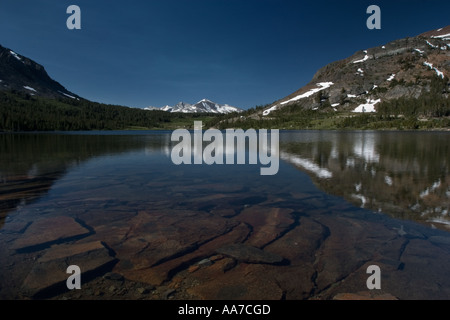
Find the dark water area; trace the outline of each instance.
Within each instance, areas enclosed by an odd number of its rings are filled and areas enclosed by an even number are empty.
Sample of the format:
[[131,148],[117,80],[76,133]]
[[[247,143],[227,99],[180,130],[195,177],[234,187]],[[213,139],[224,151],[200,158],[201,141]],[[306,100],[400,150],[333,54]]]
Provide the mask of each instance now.
[[[448,215],[450,208],[450,133],[437,132],[295,131],[280,132],[279,169],[276,175],[260,176],[261,164],[221,165],[174,165],[171,159],[171,132],[148,131],[94,132],[0,134],[0,299],[7,299],[235,299],[342,299],[365,298],[396,299],[450,299],[450,219]],[[68,265],[78,265],[82,273],[81,290],[69,290],[66,285]],[[368,266],[379,266],[381,278],[381,289],[368,289]],[[249,146],[247,153],[255,152],[255,146]]]

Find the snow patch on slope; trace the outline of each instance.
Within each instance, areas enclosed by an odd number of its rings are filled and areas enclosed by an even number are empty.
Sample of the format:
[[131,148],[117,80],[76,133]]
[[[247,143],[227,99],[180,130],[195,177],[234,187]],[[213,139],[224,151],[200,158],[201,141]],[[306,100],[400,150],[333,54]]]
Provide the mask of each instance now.
[[368,60],[369,58],[368,54],[367,56],[367,52],[368,51],[364,50],[364,53],[366,53],[364,58],[359,60],[353,61],[354,64],[363,62]]
[[436,73],[438,77],[444,78],[444,76],[443,72],[442,72],[435,67],[432,66],[434,65],[430,63],[426,61],[422,64],[429,67],[430,69],[435,70]]
[[23,86],[23,88],[24,88],[31,91],[36,92],[37,92],[34,88],[27,86]]
[[[440,39],[450,37],[450,33],[448,34],[441,35],[435,36],[431,36],[431,38],[442,38]],[[439,31],[441,30],[436,30]]]
[[439,47],[432,44],[427,40],[426,41],[426,42],[430,47],[434,48],[438,48]]
[[20,61],[22,61],[22,58],[19,57],[18,54],[11,50],[10,49],[10,54],[15,58]]
[[375,104],[380,103],[381,101],[381,99],[374,100],[370,99],[367,99],[366,103],[364,104],[359,105],[358,107],[353,110],[353,112],[357,113],[372,112],[376,112],[375,108]]
[[[323,82],[315,84],[320,87],[314,88],[305,93],[302,94],[288,100],[280,103],[280,105],[284,105],[291,102],[297,101],[304,98],[309,97],[314,94],[330,87],[335,83],[331,82]],[[263,116],[267,116],[268,115],[273,111],[277,110],[279,106],[277,105],[276,105],[268,109],[263,112]]]
[[275,105],[268,109],[263,112],[263,116],[267,116],[268,115],[272,112],[278,109],[278,105]]
[[[427,44],[431,47],[435,49],[447,50],[448,49],[444,46],[440,47],[438,45],[434,45],[432,44],[427,40],[426,39]],[[443,40],[447,40],[447,38],[443,38]]]
[[328,88],[332,86],[335,83],[331,82],[321,82],[323,83],[318,83],[316,84],[320,87],[319,88],[315,88],[303,94],[297,96],[287,101],[281,102],[282,105],[295,101],[308,97],[318,92]]
[[71,98],[72,99],[78,99],[76,97],[72,96],[61,91],[57,91],[67,97]]

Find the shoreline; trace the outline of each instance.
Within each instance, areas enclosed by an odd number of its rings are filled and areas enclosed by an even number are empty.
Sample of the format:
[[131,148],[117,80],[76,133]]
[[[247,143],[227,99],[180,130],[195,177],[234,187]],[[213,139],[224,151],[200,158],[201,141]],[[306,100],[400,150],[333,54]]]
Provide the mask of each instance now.
[[[281,132],[302,131],[340,131],[345,132],[358,131],[371,132],[369,131],[378,132],[450,132],[450,128],[434,128],[412,129],[404,129],[382,128],[378,129],[366,128],[306,128],[294,129],[278,128],[270,127],[269,129],[277,129]],[[99,133],[122,132],[143,132],[147,131],[162,132],[171,132],[177,129],[183,129],[194,130],[186,127],[179,127],[181,128],[167,129],[129,129],[107,130],[85,130],[75,131],[71,130],[65,131],[0,131],[0,135],[3,134],[49,134],[86,133]],[[228,129],[242,129],[239,127],[229,127],[225,129],[219,129],[220,131],[224,131]],[[207,129],[203,129],[203,131],[210,129],[218,129],[215,127],[211,127]]]

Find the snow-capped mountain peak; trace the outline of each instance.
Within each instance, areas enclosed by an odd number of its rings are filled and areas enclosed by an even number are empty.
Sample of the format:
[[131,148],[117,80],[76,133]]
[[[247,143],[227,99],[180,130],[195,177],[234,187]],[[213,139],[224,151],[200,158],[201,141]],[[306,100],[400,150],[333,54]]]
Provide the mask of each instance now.
[[167,106],[160,108],[150,107],[144,109],[146,110],[160,110],[170,112],[193,113],[208,113],[225,114],[235,112],[241,112],[244,110],[226,104],[222,105],[205,98],[194,104],[193,105],[188,103],[182,102],[177,103],[175,106]]

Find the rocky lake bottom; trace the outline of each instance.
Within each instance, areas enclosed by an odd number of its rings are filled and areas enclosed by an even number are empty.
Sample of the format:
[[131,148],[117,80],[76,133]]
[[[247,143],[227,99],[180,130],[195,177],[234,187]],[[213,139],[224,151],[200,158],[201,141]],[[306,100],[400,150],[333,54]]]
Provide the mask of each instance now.
[[[280,163],[280,172],[275,176],[263,177],[256,166],[176,166],[171,164],[164,145],[150,143],[146,137],[142,145],[115,153],[110,151],[76,160],[71,154],[57,164],[46,158],[31,170],[10,169],[8,175],[4,173],[0,193],[3,216],[0,228],[0,299],[76,299],[99,300],[103,299],[132,300],[144,299],[165,300],[257,300],[406,299],[445,300],[450,298],[450,234],[445,223],[439,226],[387,214],[382,210],[374,210],[364,204],[322,191],[314,175],[287,161]],[[70,264],[81,268],[81,290],[67,290],[66,281],[70,275],[65,271]],[[369,290],[367,268],[372,265],[379,266],[381,274],[381,289]],[[125,138],[125,145],[133,144]]]

